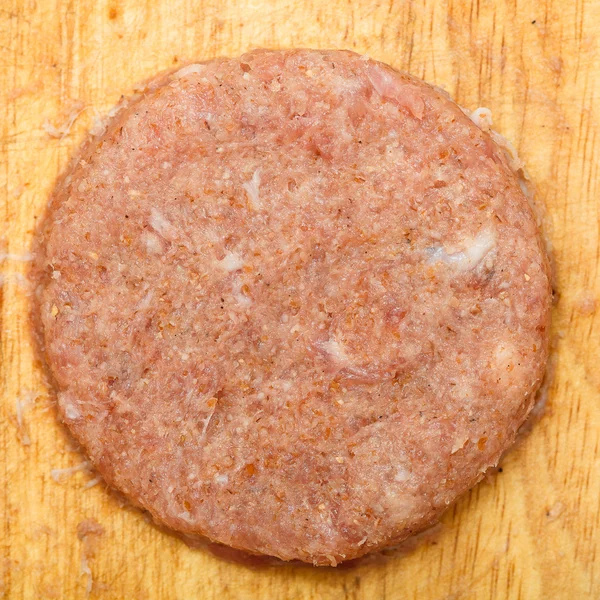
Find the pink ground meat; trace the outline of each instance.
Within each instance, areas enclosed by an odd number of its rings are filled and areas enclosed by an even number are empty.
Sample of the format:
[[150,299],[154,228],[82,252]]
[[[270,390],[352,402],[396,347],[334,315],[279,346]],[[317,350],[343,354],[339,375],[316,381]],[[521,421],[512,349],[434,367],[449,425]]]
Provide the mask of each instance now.
[[58,185],[38,237],[35,268],[40,336],[63,419],[106,481],[172,529],[256,553],[332,565],[396,543],[435,521],[449,504],[478,481],[508,447],[529,412],[547,360],[551,294],[548,263],[530,207],[501,149],[443,94],[415,78],[347,51],[264,51],[189,66],[151,82],[145,92],[126,101],[101,136],[89,140]]

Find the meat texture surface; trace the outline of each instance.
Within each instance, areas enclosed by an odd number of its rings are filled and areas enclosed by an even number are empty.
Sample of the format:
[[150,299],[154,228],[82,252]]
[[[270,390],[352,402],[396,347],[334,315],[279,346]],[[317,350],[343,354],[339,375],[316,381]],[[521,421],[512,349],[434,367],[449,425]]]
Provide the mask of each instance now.
[[263,51],[188,66],[150,82],[144,92],[124,101],[101,135],[88,140],[53,194],[35,249],[37,321],[44,354],[56,388],[61,417],[107,482],[152,514],[155,520],[186,535],[199,535],[250,552],[329,566],[396,543],[435,521],[445,508],[495,464],[530,411],[547,360],[551,294],[548,264],[532,211],[501,148],[437,88],[349,51]]

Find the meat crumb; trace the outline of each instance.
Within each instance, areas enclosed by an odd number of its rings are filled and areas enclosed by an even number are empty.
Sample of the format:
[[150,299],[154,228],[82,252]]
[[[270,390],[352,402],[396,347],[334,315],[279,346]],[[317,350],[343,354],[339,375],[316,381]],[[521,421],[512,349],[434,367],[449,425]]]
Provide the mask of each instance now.
[[91,489],[89,488],[93,487],[102,481],[102,477],[95,477],[89,481],[83,486],[84,490]]
[[482,131],[487,132],[490,130],[493,124],[492,118],[492,114],[489,108],[481,107],[473,111],[469,116],[470,118]]
[[50,474],[52,478],[55,482],[60,484],[65,483],[68,478],[69,478],[77,472],[82,471],[86,471],[91,472],[92,466],[88,461],[84,461],[80,463],[71,467],[59,469],[52,469]]
[[20,397],[15,400],[17,431],[17,436],[21,444],[25,446],[31,445],[30,431],[24,417],[26,412],[33,406],[34,406],[38,396],[34,391],[27,391]]
[[102,536],[105,532],[105,528],[94,519],[90,518],[82,521],[77,525],[77,537],[86,544],[86,539],[90,551],[96,542],[93,537],[88,540],[89,536]]
[[243,187],[247,194],[253,209],[257,210],[261,207],[260,192],[260,185],[261,181],[260,174],[260,170],[256,169],[250,181],[243,183]]
[[82,550],[80,568],[80,576],[85,574],[87,578],[86,585],[86,597],[89,597],[93,587],[93,577],[90,565],[90,561],[94,558],[99,544],[100,538],[104,535],[105,531],[104,527],[95,520],[91,518],[81,521],[77,526],[77,537],[82,543]]
[[597,301],[595,296],[592,290],[587,289],[580,292],[575,302],[575,309],[583,316],[590,316],[596,312],[597,306]]
[[547,510],[546,515],[549,523],[559,518],[563,513],[565,509],[565,505],[562,502],[558,501],[551,507]]
[[74,101],[71,105],[67,112],[62,114],[62,122],[59,126],[53,125],[47,118],[42,125],[42,129],[47,133],[49,137],[61,140],[68,136],[74,123],[77,119],[86,109],[82,101]]
[[6,95],[9,101],[14,101],[24,96],[32,95],[42,90],[44,86],[43,85],[42,81],[38,79],[27,86],[15,87],[8,91]]
[[17,198],[19,198],[25,191],[26,190],[25,185],[21,184],[18,185],[12,189],[10,193],[12,197]]

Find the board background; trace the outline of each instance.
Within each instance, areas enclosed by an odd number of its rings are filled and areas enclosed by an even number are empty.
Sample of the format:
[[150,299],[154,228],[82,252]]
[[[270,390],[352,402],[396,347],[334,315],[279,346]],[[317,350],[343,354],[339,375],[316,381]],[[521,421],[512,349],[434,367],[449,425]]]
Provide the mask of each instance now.
[[[0,270],[4,283],[0,290],[0,598],[85,598],[87,577],[79,573],[84,544],[77,536],[77,523],[93,517],[105,530],[89,563],[94,579],[91,598],[164,599],[435,599],[600,598],[600,321],[595,303],[600,300],[600,265],[598,164],[600,141],[598,124],[600,3],[596,0],[445,0],[441,1],[253,0],[97,0],[0,0]],[[31,344],[23,275],[28,264],[17,260],[26,251],[55,179],[98,112],[104,113],[139,81],[186,60],[238,53],[260,47],[342,47],[363,52],[446,88],[463,107],[491,107],[497,129],[512,140],[528,166],[551,221],[560,299],[555,311],[556,370],[545,415],[525,441],[504,460],[503,471],[492,482],[479,485],[446,513],[439,534],[410,554],[348,570],[283,567],[257,571],[225,562],[158,531],[137,511],[123,507],[100,485],[84,489],[93,476],[79,471],[60,485],[51,478],[51,469],[75,466],[81,462],[58,423]],[[42,124],[61,125],[78,106],[84,109],[64,139],[50,138]]]

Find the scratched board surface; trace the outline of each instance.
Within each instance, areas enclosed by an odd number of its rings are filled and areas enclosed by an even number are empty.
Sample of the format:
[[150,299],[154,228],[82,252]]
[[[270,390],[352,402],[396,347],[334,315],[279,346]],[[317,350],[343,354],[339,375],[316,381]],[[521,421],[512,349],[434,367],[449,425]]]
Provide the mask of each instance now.
[[[600,144],[598,119],[600,2],[592,0],[428,0],[423,2],[356,0],[174,0],[159,2],[148,0],[0,0],[0,174],[0,595],[10,598],[319,599],[600,598],[600,368],[599,206],[598,171]],[[554,314],[555,370],[545,414],[524,441],[504,459],[502,473],[475,488],[445,514],[441,527],[412,551],[351,569],[320,569],[288,566],[254,571],[191,548],[150,524],[141,512],[122,505],[88,469],[56,418],[52,398],[33,348],[28,318],[27,253],[36,222],[40,217],[56,177],[95,120],[141,81],[159,71],[192,59],[203,59],[263,47],[332,47],[354,49],[444,87],[463,107],[491,107],[496,128],[513,141],[528,167],[547,212],[556,263],[559,300]]]

